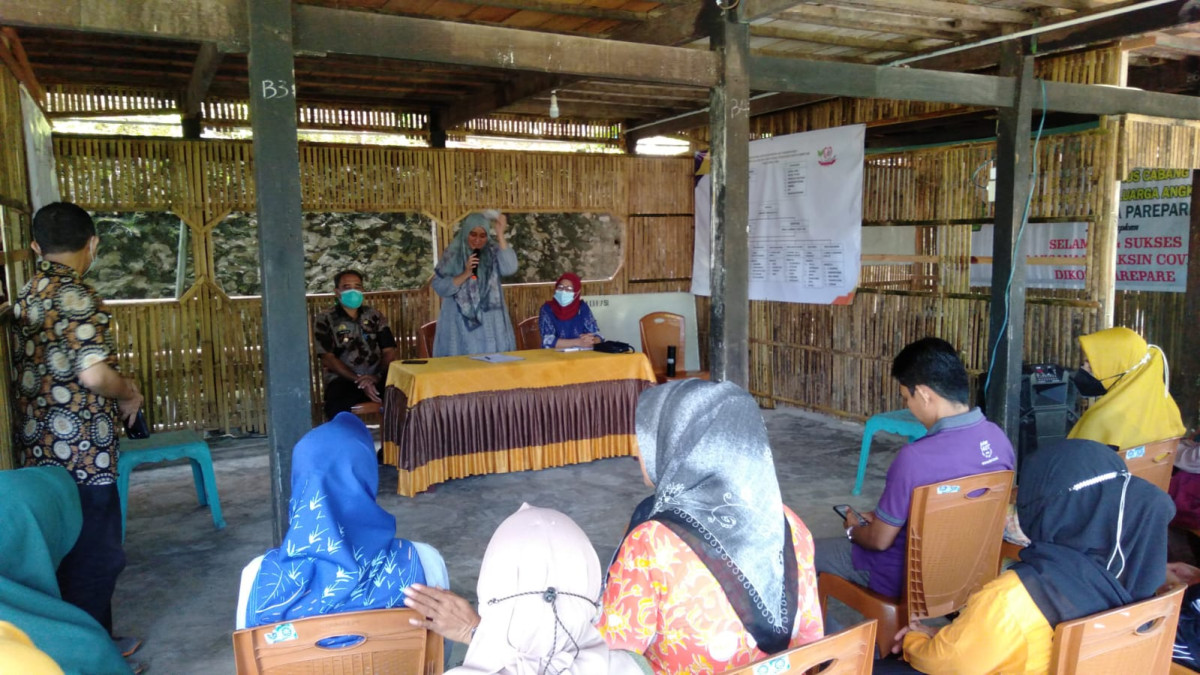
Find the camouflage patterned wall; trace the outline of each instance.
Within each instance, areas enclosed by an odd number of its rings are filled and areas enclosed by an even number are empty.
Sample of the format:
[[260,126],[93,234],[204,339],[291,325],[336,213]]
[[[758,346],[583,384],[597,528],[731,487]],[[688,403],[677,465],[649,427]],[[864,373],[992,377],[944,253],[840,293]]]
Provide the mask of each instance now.
[[[343,269],[354,268],[365,273],[368,290],[395,290],[417,288],[424,284],[432,274],[433,219],[421,213],[304,213],[304,245],[306,253],[306,284],[309,293],[330,292],[333,286],[332,276]],[[234,212],[214,229],[213,241],[218,283],[231,295],[258,295],[261,291],[258,258],[257,222],[253,213]]]
[[[177,252],[182,221],[175,214],[168,212],[92,212],[100,239],[96,263],[87,277],[103,298],[110,299],[155,299],[176,297]],[[185,248],[187,259],[186,273],[182,286],[184,291],[192,285],[194,277],[190,243]]]
[[[304,213],[307,291],[311,293],[329,292],[335,272],[348,268],[359,268],[367,277],[369,290],[395,290],[417,288],[426,283],[433,270],[433,220],[422,213]],[[181,220],[171,212],[95,212],[94,216],[101,239],[97,261],[89,277],[103,297],[110,299],[152,299],[176,297],[176,270]],[[507,283],[550,281],[569,270],[588,280],[610,279],[620,267],[622,230],[620,220],[606,213],[509,213],[509,241],[518,254],[520,269]],[[256,295],[261,293],[256,219],[253,213],[235,212],[226,217],[212,232],[217,282],[230,295]],[[187,265],[183,291],[194,283],[190,241],[185,247]]]
[[610,214],[584,212],[580,213],[508,213],[508,241],[517,254],[520,268],[515,276],[505,278],[505,283],[520,283],[554,281],[564,272],[574,272],[585,280],[605,280],[615,275],[621,262],[621,242],[623,234],[620,220]]

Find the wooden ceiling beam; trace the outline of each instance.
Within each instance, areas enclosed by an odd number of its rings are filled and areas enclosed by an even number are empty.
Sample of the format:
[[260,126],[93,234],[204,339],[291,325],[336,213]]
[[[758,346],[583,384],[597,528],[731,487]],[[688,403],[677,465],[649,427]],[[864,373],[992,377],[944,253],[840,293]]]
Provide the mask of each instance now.
[[991,26],[984,22],[957,20],[872,11],[868,9],[830,5],[800,5],[778,15],[778,19],[841,28],[846,28],[954,41],[960,41],[991,30]]
[[245,51],[248,44],[248,24],[245,0],[140,0],[133,2],[126,0],[0,0],[0,15],[7,25],[53,28],[78,31],[153,37],[198,42],[216,42],[225,51]]
[[828,45],[870,50],[909,53],[915,53],[931,45],[918,46],[906,42],[853,36],[817,31],[796,29],[771,23],[764,25],[752,25],[749,30],[752,37],[774,38],[823,45]]
[[[646,115],[648,111],[642,108],[631,108],[626,106],[592,102],[582,103],[560,101],[559,105],[561,118],[575,119],[590,119],[623,120]],[[546,107],[544,103],[527,99],[521,102],[505,108],[497,112],[504,114],[513,114],[530,115],[544,118],[546,114]],[[670,115],[673,111],[669,108],[659,108],[657,115]]]
[[[695,0],[673,6],[657,17],[614,32],[610,36],[611,40],[672,46],[695,40],[698,36],[707,35],[707,26],[720,14],[714,2]],[[543,74],[519,75],[509,82],[496,85],[490,90],[465,98],[442,112],[445,128],[452,128],[476,117],[481,117],[495,111],[509,108],[523,99],[547,93],[557,87],[564,87],[578,80]],[[644,84],[635,82],[636,87]]]
[[1188,57],[1182,60],[1172,61],[1152,67],[1131,67],[1128,76],[1128,86],[1145,90],[1175,93],[1186,93],[1194,95],[1200,92],[1200,57]]
[[1155,37],[1156,46],[1180,51],[1195,55],[1200,54],[1200,38],[1182,36],[1167,34],[1161,34]]
[[941,18],[969,20],[997,24],[1009,24],[1025,26],[1031,25],[1036,17],[1032,14],[1022,11],[940,0],[837,0],[836,4],[840,6],[889,11],[904,14],[929,16]]
[[[1069,27],[1049,30],[1037,36],[1037,47],[1039,55],[1075,49],[1168,29],[1200,21],[1200,4],[1193,0],[1176,0],[1165,4],[1133,10],[1127,13]],[[920,60],[910,64],[917,68],[966,72],[995,66],[999,62],[1000,44],[993,44],[960,52]],[[1078,12],[1074,17],[1082,17],[1094,12]]]
[[329,9],[312,6],[297,6],[294,13],[294,43],[298,51],[367,55],[399,59],[524,70],[552,74],[708,86],[715,82],[715,60],[712,54],[698,50],[619,42],[611,40],[542,33],[504,28]]
[[[693,110],[664,119],[658,116],[659,121],[654,121],[653,117],[643,118],[630,123],[630,127],[640,127],[625,134],[633,143],[642,138],[677,134],[692,129],[709,125],[708,107],[697,110]],[[750,115],[754,116],[813,103],[831,98],[821,95],[780,93],[750,99]]]
[[[751,56],[749,64],[751,89],[868,98],[927,101],[996,108],[1011,107],[1014,94],[1014,79],[1009,77],[830,62]],[[1185,119],[1200,119],[1200,97],[1140,91],[1127,88],[1045,81],[1045,109],[1053,111],[1097,115],[1137,114]],[[1039,99],[1034,108],[1043,107]]]
[[[559,75],[534,74],[526,76],[517,76],[506,82],[497,84],[477,93],[466,95],[445,109],[441,111],[442,122],[445,129],[453,129],[477,117],[483,117],[495,111],[507,108],[521,101],[571,81]],[[542,113],[547,114],[548,107]]]
[[198,139],[201,135],[201,119],[202,105],[208,93],[224,55],[220,51],[214,42],[201,43],[183,98],[182,114],[185,137]]
[[0,29],[2,40],[0,44],[0,60],[3,60],[15,77],[24,85],[35,102],[41,107],[46,99],[46,93],[35,74],[16,30],[10,27]]
[[664,13],[667,10],[635,11],[603,8],[589,5],[556,3],[542,0],[455,0],[455,2],[473,5],[496,7],[520,11],[533,11],[599,20],[607,20],[623,22],[641,22]]

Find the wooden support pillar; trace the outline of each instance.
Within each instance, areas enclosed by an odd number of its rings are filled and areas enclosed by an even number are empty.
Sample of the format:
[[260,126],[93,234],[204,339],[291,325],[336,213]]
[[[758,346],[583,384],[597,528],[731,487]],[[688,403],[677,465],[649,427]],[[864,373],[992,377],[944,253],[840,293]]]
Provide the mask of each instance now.
[[711,45],[718,58],[718,83],[711,89],[710,104],[711,151],[711,266],[710,372],[713,381],[729,381],[749,389],[748,213],[749,209],[749,79],[748,75],[749,41],[748,25],[740,21],[741,11],[739,7],[723,13],[712,32]]
[[1001,75],[1017,78],[1013,105],[998,109],[996,159],[996,189],[993,263],[989,339],[989,378],[986,398],[988,417],[1003,428],[1015,448],[1018,444],[1021,371],[1025,322],[1025,260],[1019,249],[1019,236],[1031,187],[1032,154],[1031,135],[1031,115],[1036,92],[1033,57],[1025,55],[1024,42],[1006,43],[1001,62]]
[[[1186,332],[1196,327],[1196,318],[1200,316],[1200,170],[1193,170],[1190,207],[1189,250],[1186,292],[1183,317],[1187,317],[1189,322],[1184,328]],[[1184,424],[1190,429],[1200,422],[1200,350],[1188,348],[1183,350],[1178,363],[1173,363],[1171,383],[1180,406]]]
[[429,144],[430,148],[443,149],[446,147],[447,136],[444,123],[444,115],[442,111],[434,109],[429,114]]
[[309,346],[306,339],[296,339],[308,334],[305,288],[305,259],[303,246],[291,10],[291,0],[247,0],[250,45],[248,60],[262,288],[268,433],[275,544],[279,545],[287,529],[292,447],[311,427]]
[[200,46],[187,89],[184,94],[181,121],[183,138],[196,139],[201,138],[203,125],[202,114],[202,105],[223,58],[223,54],[214,43],[206,42]]

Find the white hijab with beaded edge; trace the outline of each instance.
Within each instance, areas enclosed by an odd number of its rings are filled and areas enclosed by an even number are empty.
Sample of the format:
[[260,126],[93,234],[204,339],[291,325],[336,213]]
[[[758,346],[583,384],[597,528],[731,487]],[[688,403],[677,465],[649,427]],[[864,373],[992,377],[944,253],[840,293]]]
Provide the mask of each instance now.
[[[469,646],[463,665],[446,672],[453,675],[498,674],[524,675],[568,673],[582,675],[639,675],[643,672],[629,654],[610,650],[593,623],[598,615],[602,579],[599,560],[590,540],[574,521],[558,511],[522,504],[521,508],[502,522],[493,535],[481,563],[477,592],[481,621]],[[547,602],[545,591],[553,587],[558,594],[552,603]]]

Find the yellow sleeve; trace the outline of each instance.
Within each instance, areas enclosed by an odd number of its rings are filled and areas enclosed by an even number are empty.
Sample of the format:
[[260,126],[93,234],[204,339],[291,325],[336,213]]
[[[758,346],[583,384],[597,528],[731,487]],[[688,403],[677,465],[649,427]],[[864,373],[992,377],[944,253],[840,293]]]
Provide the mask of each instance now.
[[1016,617],[1010,601],[1013,584],[1021,585],[1014,572],[1006,572],[971,596],[958,618],[931,637],[919,632],[908,632],[903,639],[903,652],[906,660],[919,671],[932,675],[952,674],[965,675],[1004,672],[1024,672],[1027,650],[1021,617]]

